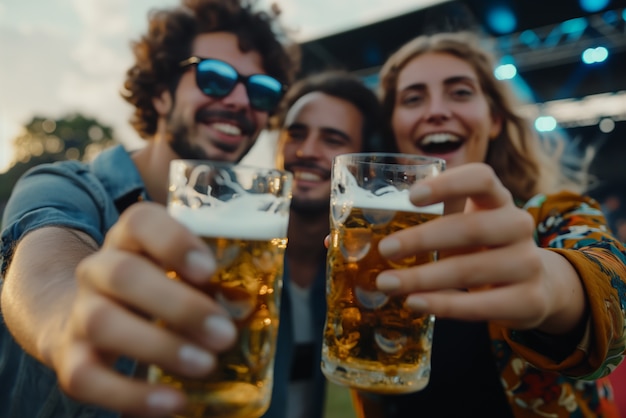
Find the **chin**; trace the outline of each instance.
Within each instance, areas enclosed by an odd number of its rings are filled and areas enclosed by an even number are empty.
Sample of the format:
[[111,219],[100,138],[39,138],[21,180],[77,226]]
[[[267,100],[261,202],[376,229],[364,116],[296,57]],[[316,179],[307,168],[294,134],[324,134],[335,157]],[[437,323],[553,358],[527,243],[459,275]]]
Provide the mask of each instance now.
[[321,199],[317,200],[307,199],[300,199],[293,195],[292,199],[290,209],[296,213],[310,216],[314,216],[319,215],[328,216],[330,203],[329,199]]
[[238,148],[227,147],[223,147],[209,146],[211,147],[203,148],[201,153],[205,155],[205,159],[217,161],[228,162],[233,162],[231,163],[239,162],[246,154],[247,150],[243,150]]

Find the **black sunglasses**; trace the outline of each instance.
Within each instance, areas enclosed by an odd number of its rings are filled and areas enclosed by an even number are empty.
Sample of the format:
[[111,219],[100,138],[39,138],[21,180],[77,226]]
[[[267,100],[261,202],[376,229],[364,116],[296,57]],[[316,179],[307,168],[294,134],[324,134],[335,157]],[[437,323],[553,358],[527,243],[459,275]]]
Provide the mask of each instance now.
[[286,90],[286,86],[278,80],[266,74],[254,74],[246,76],[239,74],[233,66],[221,60],[193,56],[179,63],[181,69],[192,65],[196,65],[196,84],[201,91],[208,96],[218,98],[224,97],[231,93],[239,81],[244,84],[251,105],[255,110],[270,112],[276,108]]

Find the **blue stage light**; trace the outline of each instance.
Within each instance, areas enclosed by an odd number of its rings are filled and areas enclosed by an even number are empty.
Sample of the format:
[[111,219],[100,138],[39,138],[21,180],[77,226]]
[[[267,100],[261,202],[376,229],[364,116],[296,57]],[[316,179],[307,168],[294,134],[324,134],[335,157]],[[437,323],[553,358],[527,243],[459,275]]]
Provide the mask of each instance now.
[[540,46],[541,42],[541,41],[534,31],[530,30],[524,30],[519,36],[519,40],[523,43],[532,48],[536,48]]
[[603,13],[602,17],[605,22],[611,25],[613,25],[617,24],[619,20],[619,16],[618,15],[615,11],[611,10],[604,13]]
[[600,46],[595,48],[588,48],[583,52],[581,57],[583,62],[586,64],[594,64],[603,62],[607,59],[609,54],[608,50],[604,47]]
[[505,34],[510,33],[514,31],[517,25],[517,21],[515,16],[513,12],[507,7],[503,6],[495,7],[487,12],[486,19],[489,26],[494,32],[501,34]]
[[560,28],[561,31],[566,34],[579,34],[585,31],[588,26],[587,18],[575,18],[567,20],[561,23]]
[[609,4],[609,0],[579,0],[580,6],[583,11],[590,13],[594,13],[602,10]]
[[495,77],[499,80],[508,80],[514,78],[517,74],[517,67],[513,64],[501,64],[496,67],[494,71]]
[[554,130],[557,126],[557,122],[555,118],[551,116],[539,116],[535,121],[535,129],[540,132],[549,132]]
[[595,53],[596,61],[597,63],[604,62],[608,57],[609,53],[606,47],[598,47],[596,48],[595,49]]

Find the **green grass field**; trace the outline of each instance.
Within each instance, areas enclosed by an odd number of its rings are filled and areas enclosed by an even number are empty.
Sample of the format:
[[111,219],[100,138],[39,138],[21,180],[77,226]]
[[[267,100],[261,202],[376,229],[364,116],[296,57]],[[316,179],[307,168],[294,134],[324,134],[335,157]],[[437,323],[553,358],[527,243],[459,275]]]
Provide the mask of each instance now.
[[327,387],[327,393],[324,418],[357,418],[352,407],[352,402],[350,396],[349,389],[345,387],[336,385],[332,383],[328,382]]

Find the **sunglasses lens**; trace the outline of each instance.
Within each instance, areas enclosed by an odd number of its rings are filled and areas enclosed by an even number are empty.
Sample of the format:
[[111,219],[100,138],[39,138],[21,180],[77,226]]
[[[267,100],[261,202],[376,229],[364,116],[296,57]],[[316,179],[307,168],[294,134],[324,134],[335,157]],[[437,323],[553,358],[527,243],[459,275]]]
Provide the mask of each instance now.
[[[202,91],[206,95],[218,98],[224,97],[231,93],[240,79],[238,74],[234,67],[227,63],[217,60],[209,59],[205,59],[198,62],[196,72],[196,81],[198,86]],[[251,106],[258,110],[270,112],[276,108],[282,96],[283,91],[283,87],[281,83],[273,77],[262,74],[256,74],[250,76],[246,81],[246,87]]]
[[261,74],[251,75],[246,85],[251,105],[258,110],[267,111],[273,111],[281,99],[283,91],[283,86],[279,81],[272,77]]
[[226,63],[214,60],[203,60],[197,64],[196,78],[198,87],[202,90],[204,94],[215,97],[223,97],[229,94],[234,88],[238,79],[238,75],[235,69]]

